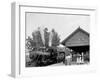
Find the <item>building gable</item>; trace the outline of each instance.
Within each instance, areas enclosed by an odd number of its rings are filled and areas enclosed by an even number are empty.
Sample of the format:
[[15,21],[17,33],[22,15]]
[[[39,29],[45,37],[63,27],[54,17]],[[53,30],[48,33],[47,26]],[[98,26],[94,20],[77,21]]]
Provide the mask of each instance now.
[[62,42],[62,44],[68,47],[73,46],[80,46],[89,45],[89,33],[88,33],[79,27],[77,30],[76,30]]

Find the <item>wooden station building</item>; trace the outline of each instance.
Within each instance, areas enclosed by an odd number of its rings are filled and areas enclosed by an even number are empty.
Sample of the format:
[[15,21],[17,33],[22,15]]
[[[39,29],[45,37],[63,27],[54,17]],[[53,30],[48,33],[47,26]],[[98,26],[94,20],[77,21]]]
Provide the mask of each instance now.
[[71,52],[72,56],[72,60],[75,61],[77,61],[77,58],[80,57],[81,57],[81,58],[84,62],[86,62],[84,61],[89,62],[90,58],[89,57],[89,49],[90,45],[89,41],[90,43],[89,37],[89,33],[84,30],[83,29],[79,27],[80,28],[78,28],[71,34],[65,39],[62,41],[62,44],[68,48],[73,52]]

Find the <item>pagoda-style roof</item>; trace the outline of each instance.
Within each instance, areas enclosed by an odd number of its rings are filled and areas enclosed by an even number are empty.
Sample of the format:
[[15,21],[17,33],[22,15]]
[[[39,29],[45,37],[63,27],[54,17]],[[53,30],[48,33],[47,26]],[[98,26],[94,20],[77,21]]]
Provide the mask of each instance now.
[[60,43],[64,45],[67,47],[80,46],[85,46],[89,45],[89,33],[84,30],[83,29],[79,27],[80,28],[78,28],[66,38]]

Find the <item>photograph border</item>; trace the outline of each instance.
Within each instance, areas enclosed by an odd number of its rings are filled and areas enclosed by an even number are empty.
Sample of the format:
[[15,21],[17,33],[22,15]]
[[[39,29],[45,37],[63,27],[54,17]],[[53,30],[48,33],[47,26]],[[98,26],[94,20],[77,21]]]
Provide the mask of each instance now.
[[[12,68],[11,72],[12,76],[17,77],[21,76],[22,75],[21,72],[21,63],[22,65],[21,60],[21,53],[22,55],[20,48],[21,50],[21,44],[20,46],[21,42],[20,40],[21,36],[21,19],[20,21],[21,15],[21,7],[33,7],[40,8],[44,8],[49,9],[47,8],[52,9],[50,8],[55,9],[64,9],[64,10],[68,9],[71,10],[69,9],[76,10],[80,10],[91,11],[95,12],[97,10],[94,8],[90,9],[80,8],[73,8],[69,7],[71,8],[59,7],[55,7],[41,6],[33,6],[28,4],[27,6],[27,4],[23,5],[22,3],[22,5],[18,3],[14,3],[16,2],[12,3],[12,15],[15,15],[13,16],[12,17],[12,35],[13,33],[12,38],[12,48],[16,48],[13,50],[12,49],[11,58],[12,58],[11,62],[12,60],[11,65],[11,70]],[[74,15],[84,15],[85,14],[83,14],[71,14]],[[26,21],[26,13],[28,12],[25,12],[25,23]],[[86,16],[90,14],[86,14],[85,15]],[[26,22],[25,24],[25,29],[26,27]],[[46,12],[42,12],[40,13],[44,13]],[[52,13],[50,14],[54,14],[56,13]],[[26,36],[26,32],[25,30],[25,34]],[[33,13],[35,13],[34,11]],[[59,14],[58,12],[57,14]],[[62,14],[61,12],[60,14]]]

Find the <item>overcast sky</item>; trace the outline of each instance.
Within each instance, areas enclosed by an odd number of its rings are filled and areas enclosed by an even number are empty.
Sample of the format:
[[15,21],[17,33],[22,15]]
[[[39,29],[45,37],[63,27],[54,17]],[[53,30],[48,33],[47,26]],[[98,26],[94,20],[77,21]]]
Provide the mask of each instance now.
[[61,42],[63,40],[69,35],[76,29],[80,26],[81,28],[88,32],[89,32],[90,17],[91,16],[77,15],[64,15],[50,14],[36,13],[27,13],[26,16],[26,36],[31,36],[32,32],[38,28],[36,27],[40,27],[42,26],[47,27],[49,31],[53,28],[57,31],[55,32],[58,32],[59,36],[60,34]]

